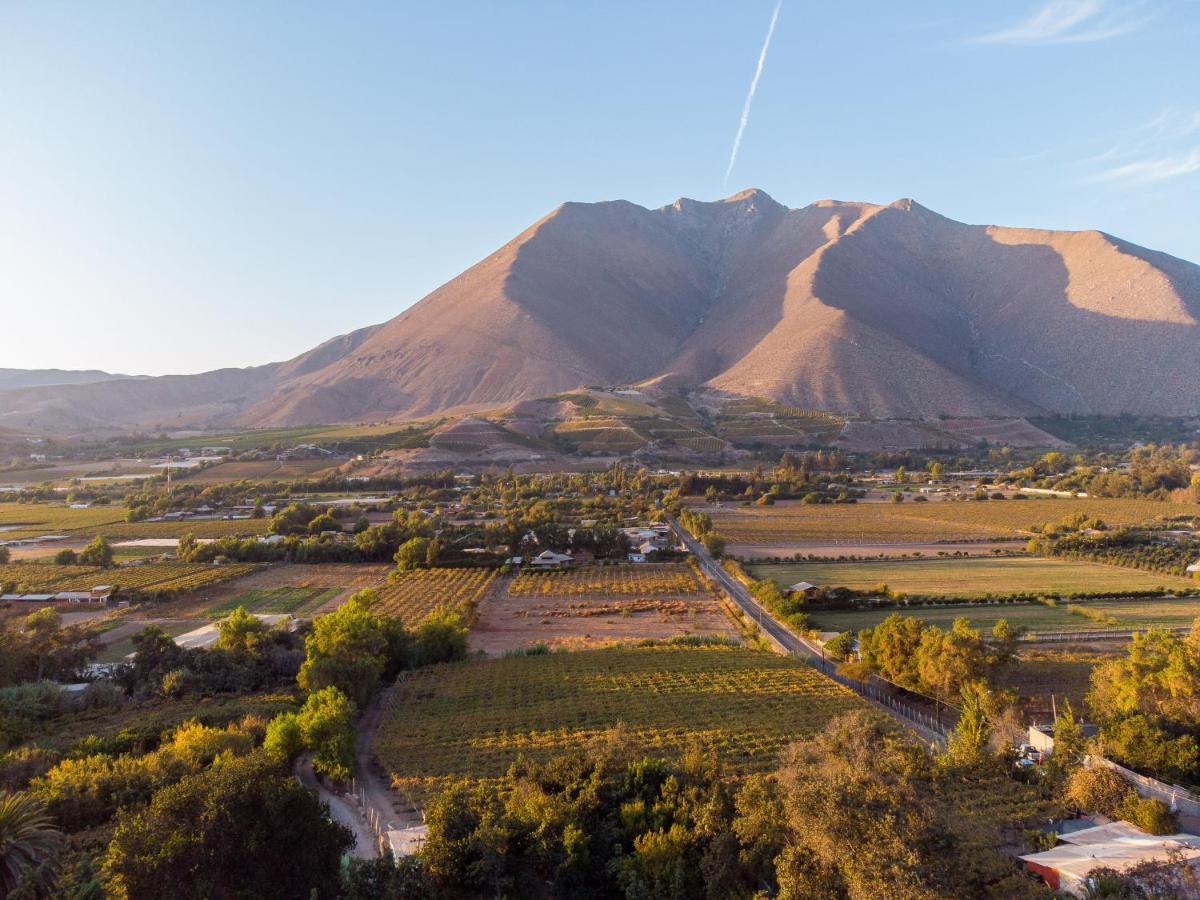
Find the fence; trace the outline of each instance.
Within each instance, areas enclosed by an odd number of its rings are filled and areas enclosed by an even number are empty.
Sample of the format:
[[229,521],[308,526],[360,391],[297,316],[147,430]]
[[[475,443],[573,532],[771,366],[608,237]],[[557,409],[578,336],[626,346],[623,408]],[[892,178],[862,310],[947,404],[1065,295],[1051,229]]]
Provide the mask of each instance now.
[[[1111,640],[1132,639],[1133,635],[1148,630],[1148,628],[1141,629],[1047,632],[1029,632],[1022,637],[1023,641],[1032,643],[1053,642],[1080,642],[1102,640]],[[1181,635],[1185,635],[1191,632],[1191,626],[1168,626],[1165,630]]]
[[358,782],[357,778],[352,776],[350,783],[350,791],[349,796],[361,813],[375,837],[378,851],[382,854],[390,848],[386,832],[379,818],[377,810],[368,802],[365,788]]
[[1098,765],[1114,770],[1132,785],[1141,797],[1154,797],[1161,800],[1185,815],[1200,816],[1200,798],[1188,789],[1181,786],[1168,784],[1135,772],[1101,756],[1090,756],[1085,759],[1085,765],[1089,766]]
[[953,726],[950,713],[943,717],[939,707],[932,715],[926,710],[904,701],[895,696],[890,690],[872,683],[859,681],[839,674],[834,663],[829,660],[819,657],[796,654],[807,660],[811,665],[833,680],[860,695],[891,710],[899,716],[943,738],[948,736]]

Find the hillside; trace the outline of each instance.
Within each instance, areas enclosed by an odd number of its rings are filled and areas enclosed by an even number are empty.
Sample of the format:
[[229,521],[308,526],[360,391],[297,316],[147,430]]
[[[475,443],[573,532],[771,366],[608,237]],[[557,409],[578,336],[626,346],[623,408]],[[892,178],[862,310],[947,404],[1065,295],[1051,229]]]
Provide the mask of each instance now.
[[868,418],[1015,417],[1052,413],[1190,415],[1200,414],[1200,267],[1096,232],[1058,232],[959,224],[906,199],[885,206],[825,200],[800,209],[787,208],[752,189],[711,204],[683,199],[654,211],[623,201],[565,204],[389,322],[338,337],[289,362],[256,368],[130,381],[0,388],[0,427],[57,430],[112,426],[279,425],[361,421],[491,409],[591,385],[639,385],[648,390],[713,392]]

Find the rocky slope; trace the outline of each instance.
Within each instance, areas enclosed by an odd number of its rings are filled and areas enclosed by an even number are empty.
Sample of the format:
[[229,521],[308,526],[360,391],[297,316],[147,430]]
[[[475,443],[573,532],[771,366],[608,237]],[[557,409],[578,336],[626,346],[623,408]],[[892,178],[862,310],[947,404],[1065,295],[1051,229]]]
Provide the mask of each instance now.
[[960,224],[904,199],[887,206],[826,200],[793,210],[752,189],[711,204],[684,199],[655,211],[622,201],[589,204],[567,203],[392,320],[327,342],[293,361],[252,369],[138,380],[0,390],[0,426],[58,429],[108,425],[309,424],[485,409],[594,384],[716,390],[871,418],[949,416],[1016,416],[1040,413],[1193,415],[1200,412],[1200,267],[1096,232],[1057,232]]

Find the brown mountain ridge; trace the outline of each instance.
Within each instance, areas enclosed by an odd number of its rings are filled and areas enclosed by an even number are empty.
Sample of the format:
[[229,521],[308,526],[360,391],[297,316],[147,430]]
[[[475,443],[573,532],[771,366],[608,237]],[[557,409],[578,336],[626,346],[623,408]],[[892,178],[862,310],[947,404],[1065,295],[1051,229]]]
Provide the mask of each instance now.
[[1096,232],[1063,232],[961,224],[905,199],[886,205],[826,200],[789,209],[756,189],[715,202],[679,201],[655,210],[622,201],[563,204],[502,247],[388,322],[333,339],[287,363],[182,376],[0,389],[0,427],[46,430],[128,426],[325,424],[487,409],[592,385],[643,385],[761,397],[795,406],[875,418],[1139,413],[1173,416],[1200,415],[1200,266]]

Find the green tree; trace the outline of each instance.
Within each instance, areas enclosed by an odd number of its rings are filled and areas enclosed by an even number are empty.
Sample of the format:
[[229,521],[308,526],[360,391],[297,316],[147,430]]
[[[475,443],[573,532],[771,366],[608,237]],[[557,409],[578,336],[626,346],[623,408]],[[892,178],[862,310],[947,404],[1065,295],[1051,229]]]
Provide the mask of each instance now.
[[123,809],[103,860],[102,875],[109,893],[118,900],[198,900],[210,898],[336,898],[339,890],[339,863],[342,855],[355,841],[347,829],[330,821],[327,808],[313,794],[280,769],[264,754],[260,752],[223,761],[156,792],[148,806]]
[[1074,769],[1082,765],[1086,750],[1086,743],[1080,723],[1075,716],[1069,700],[1065,700],[1062,712],[1055,721],[1053,730],[1054,746],[1046,766],[1047,777],[1054,781],[1058,781],[1069,776]]
[[276,534],[285,535],[306,533],[310,522],[319,515],[319,511],[311,505],[306,503],[293,503],[279,511],[272,517],[271,526],[271,531]]
[[1066,785],[1066,798],[1080,809],[1093,814],[1100,814],[1111,818],[1116,817],[1123,801],[1132,791],[1130,785],[1115,771],[1102,765],[1089,768],[1080,766],[1070,773]]
[[314,770],[335,780],[348,781],[353,772],[356,733],[353,725],[354,705],[337,687],[327,687],[310,695],[297,715],[297,723],[304,746],[312,752]]
[[444,609],[438,609],[430,613],[418,626],[415,633],[416,659],[418,665],[427,665],[436,663],[457,661],[465,658],[468,650],[468,631],[458,614]]
[[376,595],[370,590],[358,592],[334,612],[315,618],[311,632],[306,639],[306,657],[298,676],[300,686],[311,693],[330,686],[336,687],[360,706],[365,705],[372,691],[389,666],[391,651],[388,625],[369,609]]
[[78,564],[78,553],[72,549],[64,549],[57,552],[53,558],[55,565],[74,565]]
[[328,531],[339,532],[343,530],[339,521],[328,512],[325,512],[310,521],[307,529],[310,534],[317,535]]
[[726,551],[727,543],[725,537],[715,532],[710,531],[704,535],[702,542],[707,552],[715,558],[723,557]]
[[290,764],[305,750],[303,734],[301,730],[297,713],[287,712],[278,715],[269,722],[264,741],[264,751],[275,761],[282,764]]
[[264,621],[249,613],[244,606],[238,606],[218,625],[219,631],[216,646],[220,649],[244,653],[255,653],[266,640],[268,627]]
[[185,561],[190,561],[193,557],[200,546],[195,534],[190,532],[180,537],[177,543],[177,555],[180,560]]
[[413,537],[400,545],[393,557],[397,571],[402,572],[410,571],[425,563],[429,551],[430,539],[423,537]]
[[976,681],[966,684],[961,689],[961,710],[957,724],[948,741],[944,758],[952,765],[962,768],[978,767],[990,760],[989,745],[992,727],[987,708],[987,688],[985,683]]
[[79,562],[83,565],[94,566],[106,568],[111,566],[113,562],[113,551],[107,539],[102,535],[98,535],[83,548],[79,555]]
[[5,546],[0,546],[0,565],[7,565],[11,559],[11,551],[9,547]]
[[7,896],[24,880],[29,878],[56,858],[61,844],[61,834],[50,818],[42,801],[28,793],[2,793],[0,797],[0,896]]
[[917,650],[921,643],[923,626],[921,621],[914,617],[893,613],[877,626],[859,632],[860,651],[863,661],[869,668],[883,677],[909,689],[920,690],[921,680],[917,670]]

